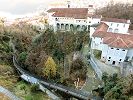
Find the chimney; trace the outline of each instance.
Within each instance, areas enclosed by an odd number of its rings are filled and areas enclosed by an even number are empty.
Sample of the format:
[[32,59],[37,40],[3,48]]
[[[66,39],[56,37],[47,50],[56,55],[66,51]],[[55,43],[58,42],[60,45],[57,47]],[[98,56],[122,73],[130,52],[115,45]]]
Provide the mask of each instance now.
[[94,10],[93,5],[88,5],[88,14],[93,14],[94,12]]
[[129,20],[127,20],[127,23],[131,24],[131,21]]
[[72,3],[68,0],[67,3],[67,7],[70,8],[70,3]]
[[93,5],[89,5],[88,7],[91,8],[93,8]]

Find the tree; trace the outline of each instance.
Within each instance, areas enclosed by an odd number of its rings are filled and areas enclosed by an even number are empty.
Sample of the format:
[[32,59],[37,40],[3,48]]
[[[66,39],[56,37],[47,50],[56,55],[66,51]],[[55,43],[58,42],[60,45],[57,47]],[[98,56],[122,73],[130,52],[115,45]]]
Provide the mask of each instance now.
[[56,76],[56,69],[57,65],[56,64],[52,58],[52,57],[49,56],[45,64],[45,67],[43,71],[44,75],[49,78],[52,77]]
[[38,89],[39,91],[39,85],[37,84],[33,84],[30,86],[31,92],[35,93]]
[[98,15],[102,15],[104,17],[111,18],[115,18],[130,19],[131,21],[131,23],[130,28],[133,29],[133,23],[132,25],[133,21],[133,6],[131,6],[131,5],[127,3],[128,4],[122,3],[112,3],[114,2],[110,3],[106,6],[97,10],[96,13]]
[[23,52],[19,54],[19,61],[24,63],[27,57],[27,52]]
[[102,75],[102,79],[104,82],[105,83],[106,83],[108,78],[108,75],[105,71]]
[[87,69],[87,68],[83,61],[81,60],[83,59],[78,58],[72,62],[70,69],[70,79],[73,81],[77,80],[78,78],[83,80],[86,79]]

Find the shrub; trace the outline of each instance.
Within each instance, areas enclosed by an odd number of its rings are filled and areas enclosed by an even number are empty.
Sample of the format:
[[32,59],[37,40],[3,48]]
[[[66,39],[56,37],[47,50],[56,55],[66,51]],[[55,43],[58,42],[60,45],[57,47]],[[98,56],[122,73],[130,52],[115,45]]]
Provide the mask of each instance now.
[[93,50],[94,56],[98,59],[102,58],[101,57],[101,55],[102,51],[98,50]]
[[30,90],[31,88],[31,92],[35,92],[38,91],[39,87],[37,84],[33,84],[32,86],[31,84]]

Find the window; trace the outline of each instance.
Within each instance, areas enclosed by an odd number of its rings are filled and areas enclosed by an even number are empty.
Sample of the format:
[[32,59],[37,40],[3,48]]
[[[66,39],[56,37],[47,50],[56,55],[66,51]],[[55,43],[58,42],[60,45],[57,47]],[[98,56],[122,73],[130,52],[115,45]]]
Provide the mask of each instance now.
[[108,31],[111,32],[112,32],[113,29],[111,28],[110,27]]
[[111,27],[113,24],[114,23],[111,23]]
[[115,49],[118,50],[120,49]]
[[111,59],[111,57],[108,58]]
[[119,25],[120,24],[117,24],[117,28]]
[[91,23],[91,21],[88,22]]
[[125,27],[125,24],[122,26]]
[[118,60],[121,61],[123,59]]
[[111,49],[113,49],[112,47]]
[[118,29],[115,29],[114,32],[117,33],[118,33]]
[[55,18],[56,21],[58,21],[58,18]]
[[110,61],[109,59],[108,61]]
[[124,49],[121,51],[126,51]]

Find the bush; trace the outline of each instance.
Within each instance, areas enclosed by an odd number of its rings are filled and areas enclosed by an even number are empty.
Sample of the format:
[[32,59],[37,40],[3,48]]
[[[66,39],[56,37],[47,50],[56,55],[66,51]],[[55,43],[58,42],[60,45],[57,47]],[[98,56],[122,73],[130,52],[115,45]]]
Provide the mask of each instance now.
[[25,97],[25,100],[33,100],[33,97],[30,95],[29,95]]
[[100,59],[101,57],[102,51],[98,50],[93,50],[93,51],[95,58]]
[[31,87],[31,92],[35,92],[39,90],[39,86],[36,84],[35,84],[31,85],[30,89]]
[[23,52],[19,54],[19,61],[21,62],[25,62],[25,61],[27,57],[27,52]]

